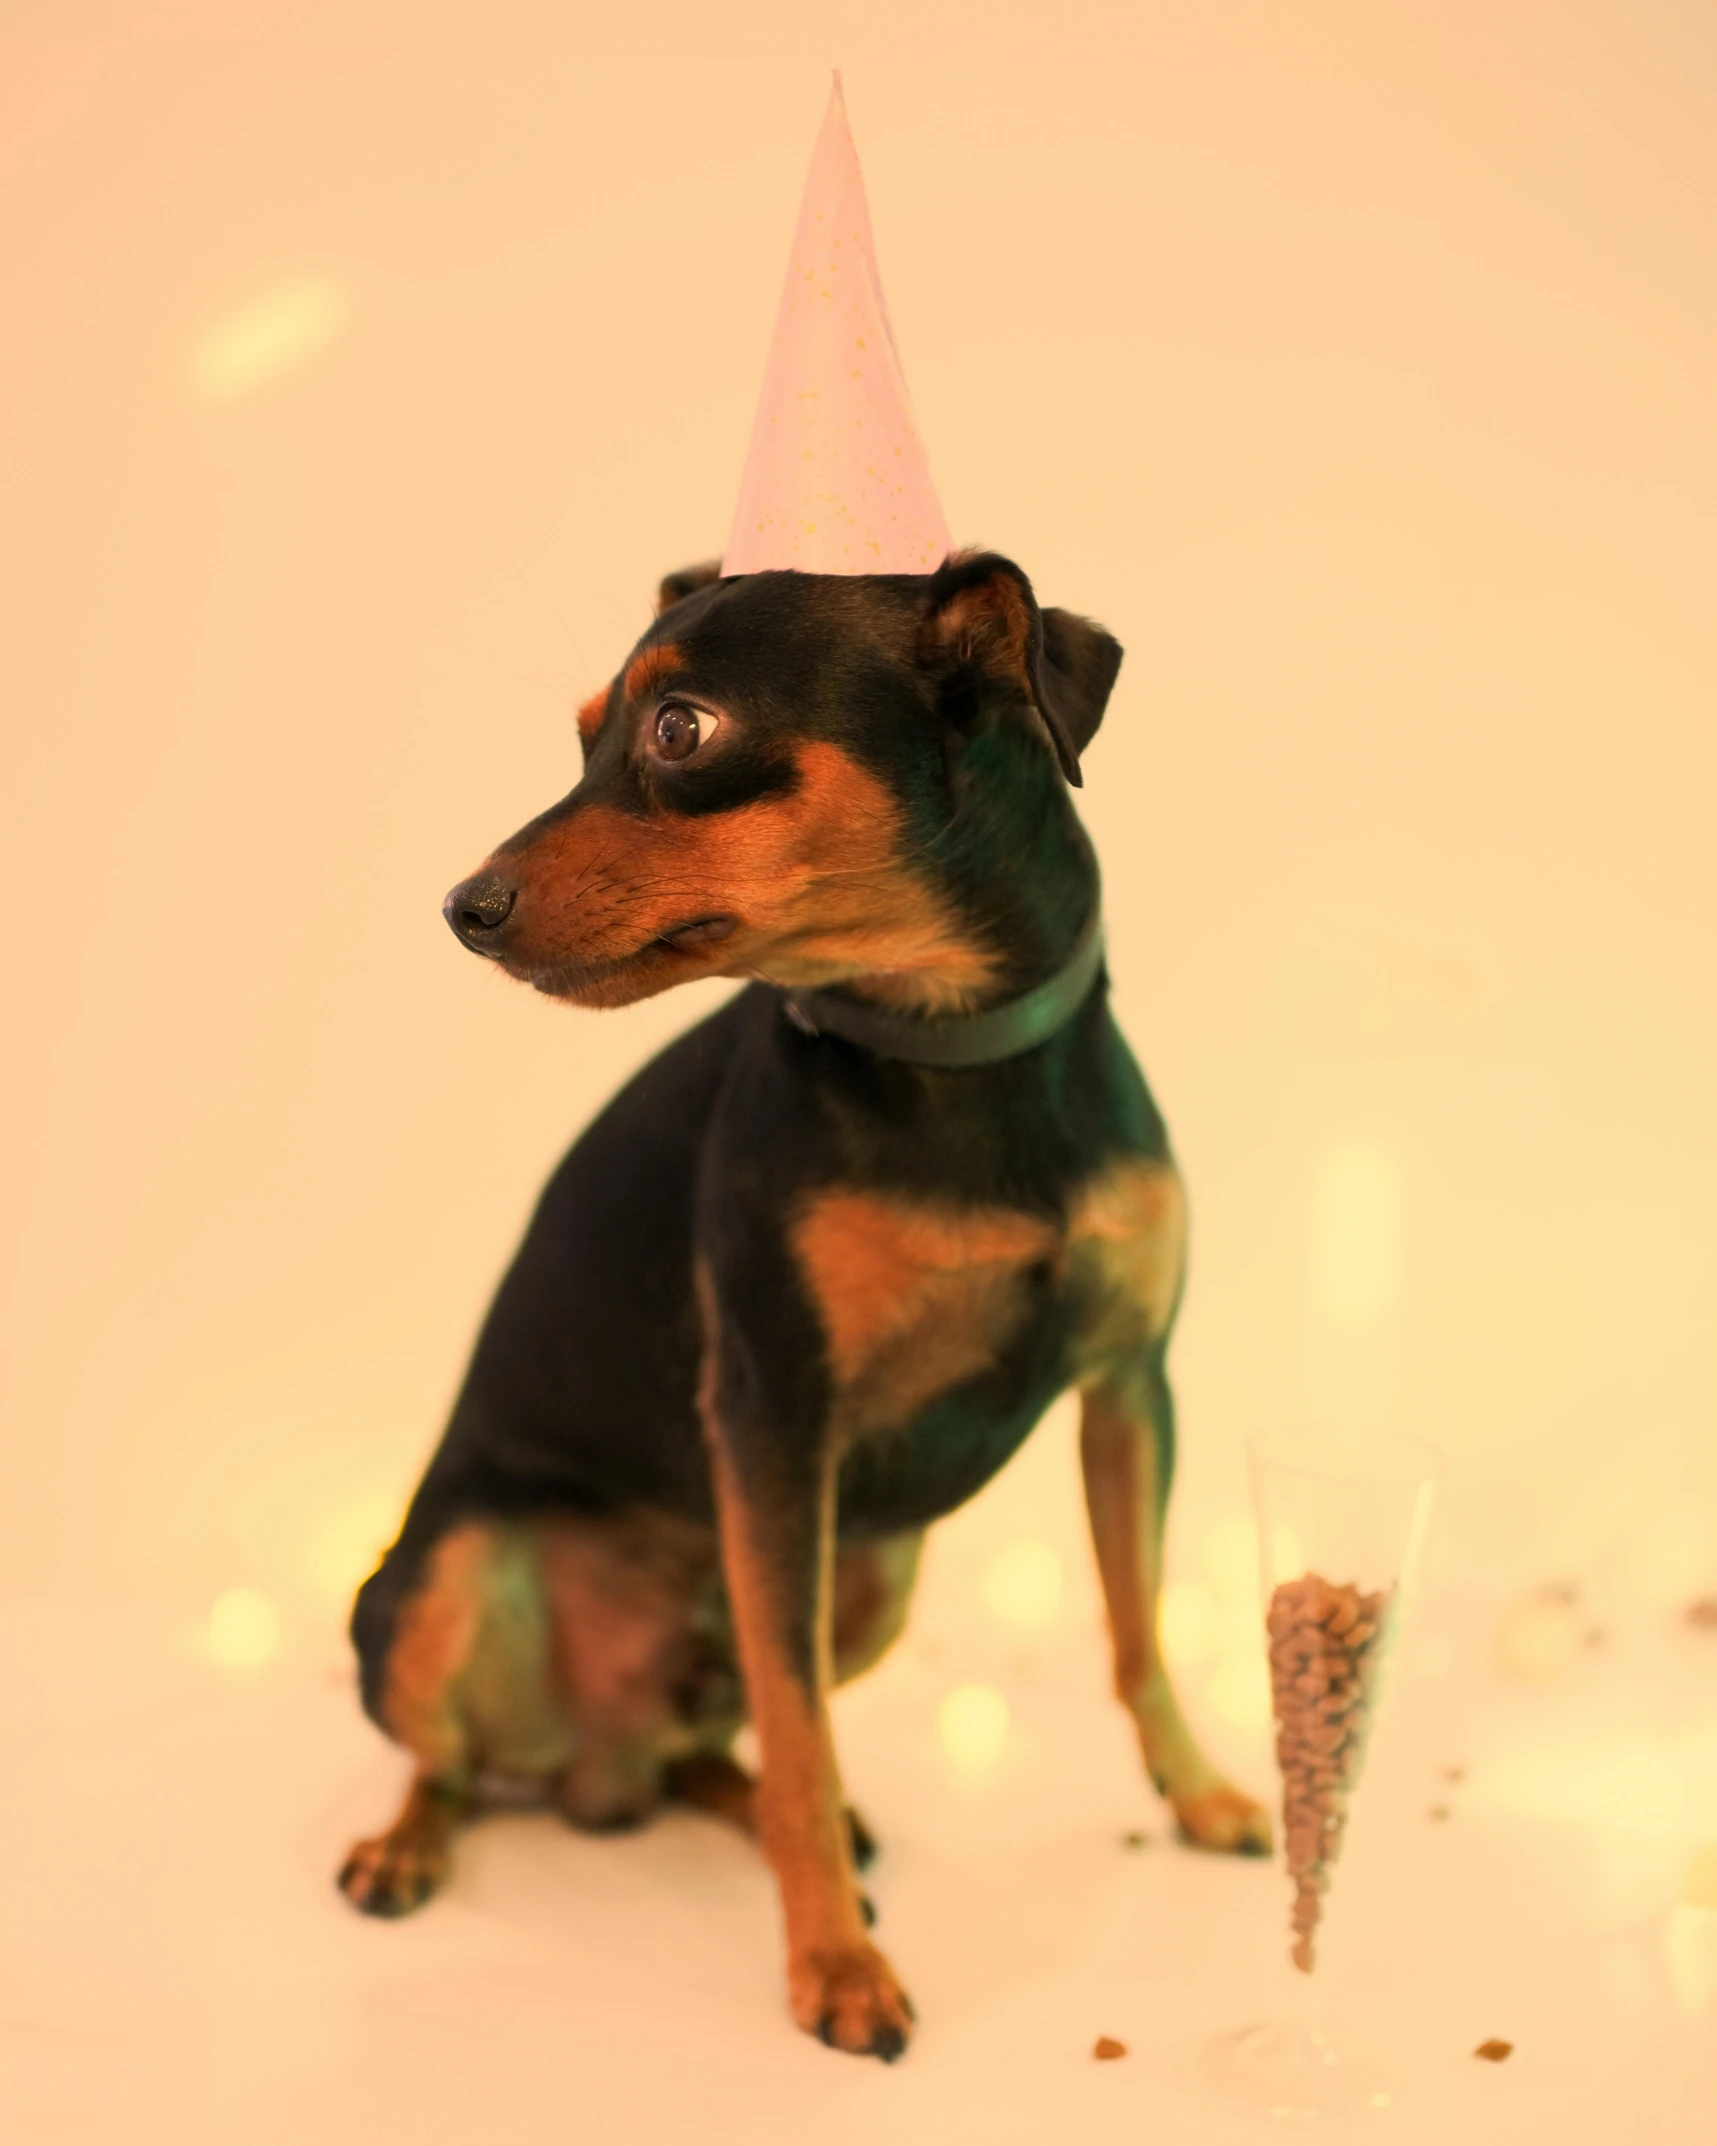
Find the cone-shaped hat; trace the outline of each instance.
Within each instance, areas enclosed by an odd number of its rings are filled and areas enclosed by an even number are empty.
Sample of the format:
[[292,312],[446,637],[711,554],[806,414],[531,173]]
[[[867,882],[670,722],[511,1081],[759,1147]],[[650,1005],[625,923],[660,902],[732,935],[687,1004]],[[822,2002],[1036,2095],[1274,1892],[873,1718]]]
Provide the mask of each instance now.
[[829,574],[932,572],[950,550],[950,541],[913,416],[880,284],[865,192],[837,75],[808,176],[737,507],[721,571],[728,575],[782,568]]

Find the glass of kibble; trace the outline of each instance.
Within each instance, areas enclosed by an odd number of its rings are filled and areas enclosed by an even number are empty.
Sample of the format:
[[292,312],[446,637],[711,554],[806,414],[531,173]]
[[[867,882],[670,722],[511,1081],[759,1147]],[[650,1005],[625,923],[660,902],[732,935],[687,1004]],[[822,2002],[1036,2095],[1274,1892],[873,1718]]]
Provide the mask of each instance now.
[[1282,1790],[1281,1849],[1292,1893],[1284,1945],[1298,1989],[1287,2016],[1224,2037],[1211,2055],[1222,2085],[1283,2116],[1344,2116],[1393,2105],[1401,2084],[1386,2051],[1327,2019],[1315,1971],[1332,1879],[1394,1650],[1407,1612],[1441,1464],[1433,1448],[1415,1439],[1385,1434],[1314,1429],[1248,1442],[1251,1489],[1260,1547],[1270,1685]]

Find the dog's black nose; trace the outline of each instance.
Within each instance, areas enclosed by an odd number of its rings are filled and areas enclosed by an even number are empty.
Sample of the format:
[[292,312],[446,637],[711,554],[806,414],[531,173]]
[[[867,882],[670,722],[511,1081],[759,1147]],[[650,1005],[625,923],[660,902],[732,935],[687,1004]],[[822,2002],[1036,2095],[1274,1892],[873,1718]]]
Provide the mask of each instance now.
[[517,891],[493,874],[481,874],[455,887],[444,901],[443,914],[454,933],[470,949],[487,954],[497,953],[499,932],[513,910]]

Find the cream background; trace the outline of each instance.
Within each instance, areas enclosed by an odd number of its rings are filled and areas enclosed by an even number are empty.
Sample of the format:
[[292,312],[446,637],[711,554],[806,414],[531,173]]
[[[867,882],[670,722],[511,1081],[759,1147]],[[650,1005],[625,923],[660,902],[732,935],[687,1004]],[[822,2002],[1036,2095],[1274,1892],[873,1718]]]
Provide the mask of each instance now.
[[[559,9],[253,8],[10,9],[1,87],[4,822],[9,870],[4,1585],[188,1598],[239,1578],[295,1597],[332,1509],[360,1494],[398,1501],[433,1435],[485,1297],[552,1159],[619,1077],[697,1011],[688,998],[605,1017],[546,1008],[458,955],[436,913],[445,886],[575,779],[572,708],[629,646],[657,574],[721,544],[830,56],[842,58],[905,364],[955,532],[1017,553],[1046,596],[1102,617],[1130,649],[1084,798],[1105,862],[1119,1004],[1189,1169],[1197,1259],[1178,1355],[1189,1509],[1233,1505],[1244,1429],[1341,1402],[1434,1434],[1457,1464],[1447,1545],[1500,1575],[1596,1546],[1646,1502],[1713,1492],[1717,846],[1712,718],[1717,19],[1700,6],[1067,8],[1051,37],[1023,9],[654,11],[635,31]],[[1380,1148],[1402,1276],[1353,1349],[1317,1271],[1317,1184],[1334,1142]],[[199,392],[198,353],[232,315],[305,280],[341,294],[345,323],[322,350],[241,395]]]
[[[1012,551],[1044,595],[1102,618],[1130,651],[1082,800],[1105,863],[1117,999],[1187,1165],[1196,1263],[1175,1359],[1186,1443],[1172,1554],[1180,1578],[1244,1592],[1242,1435],[1314,1412],[1380,1419],[1431,1435],[1451,1462],[1421,1631],[1443,1721],[1479,1705],[1493,1617],[1524,1586],[1574,1576],[1608,1619],[1644,1633],[1717,1575],[1714,641],[1717,15],[1692,0],[1172,6],[691,6],[161,5],[0,6],[0,800],[7,879],[0,1597],[29,1687],[100,1756],[143,1704],[145,1643],[192,1657],[216,1595],[249,1586],[279,1606],[281,1677],[316,1680],[340,1660],[343,1601],[430,1448],[487,1296],[553,1159],[608,1092],[710,996],[601,1015],[549,1008],[459,953],[437,915],[444,889],[576,777],[573,710],[641,630],[658,573],[716,551],[728,524],[806,158],[839,60],[916,411],[955,536]],[[937,1552],[924,1613],[943,1648],[902,1711],[872,1707],[873,1769],[953,1679],[1007,1675],[981,1596],[990,1553],[1025,1535],[1062,1560],[1064,1621],[1094,1705],[1101,1670],[1063,1417]],[[339,1694],[328,1748],[296,1757],[294,1885],[321,1886],[336,1834],[379,1816],[395,1772]],[[1717,1765],[1650,1754],[1610,1795],[1624,1822],[1669,1767],[1675,1830],[1717,1833]],[[1188,1696],[1206,1730],[1262,1783],[1245,1690],[1205,1645]],[[73,1824],[74,1750],[31,1734],[18,1789],[41,1824]],[[69,1836],[42,1863],[39,1927],[73,1944],[107,1903],[57,1904]],[[262,1681],[232,1700],[259,1755],[297,1714]],[[159,1760],[161,1810],[194,1765],[227,1748],[213,1729]],[[119,1837],[97,1803],[78,1838]]]

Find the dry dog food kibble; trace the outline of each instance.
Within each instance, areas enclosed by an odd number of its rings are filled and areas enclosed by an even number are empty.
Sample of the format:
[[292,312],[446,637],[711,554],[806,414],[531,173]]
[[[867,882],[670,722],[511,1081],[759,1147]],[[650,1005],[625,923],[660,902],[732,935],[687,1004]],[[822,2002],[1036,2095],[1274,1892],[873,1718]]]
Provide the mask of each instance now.
[[1284,1832],[1287,1865],[1295,1886],[1291,1959],[1306,1973],[1314,1966],[1314,1933],[1345,1823],[1347,1797],[1357,1781],[1370,1725],[1377,1659],[1388,1619],[1389,1595],[1331,1583],[1314,1572],[1276,1587],[1266,1616],[1278,1755],[1284,1782]]

